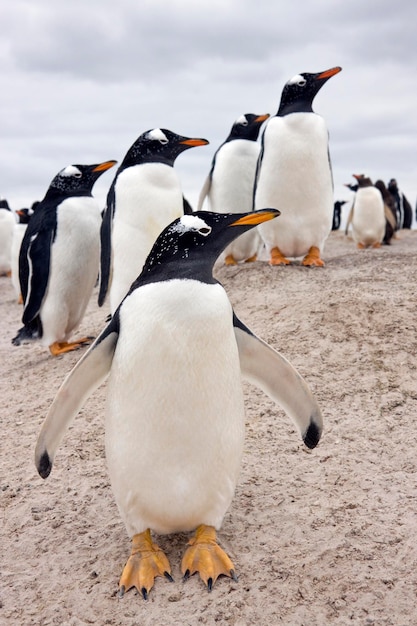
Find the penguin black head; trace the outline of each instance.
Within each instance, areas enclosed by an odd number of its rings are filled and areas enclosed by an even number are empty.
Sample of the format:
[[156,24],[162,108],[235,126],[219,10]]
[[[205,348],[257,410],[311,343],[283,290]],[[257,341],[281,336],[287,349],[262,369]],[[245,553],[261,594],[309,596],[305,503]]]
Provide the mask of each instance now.
[[145,283],[176,278],[193,278],[206,282],[215,282],[212,273],[214,263],[225,247],[241,234],[255,227],[259,224],[280,216],[280,210],[267,208],[247,213],[236,214],[230,213],[223,214],[206,211],[197,211],[174,220],[158,237],[145,263],[141,274],[132,287],[138,286]]
[[4,209],[10,211],[11,211],[10,207],[8,203],[7,199],[3,198],[0,198],[0,209]]
[[141,163],[152,162],[160,162],[172,166],[179,154],[188,149],[194,147],[209,144],[208,140],[199,138],[191,138],[179,135],[169,130],[157,128],[149,130],[140,135],[127,152],[120,169]]
[[362,188],[366,187],[373,186],[372,180],[370,178],[363,174],[353,174],[353,177],[357,180],[358,184],[358,188]]
[[91,195],[92,189],[94,184],[101,174],[102,174],[118,162],[111,160],[99,164],[89,165],[70,165],[61,170],[53,179],[47,192],[47,196],[53,195],[68,196],[87,196]]
[[342,67],[336,67],[317,73],[307,73],[297,74],[286,83],[282,92],[280,105],[276,116],[283,116],[291,113],[304,112],[313,112],[312,105],[315,96],[328,79],[341,71]]
[[269,114],[259,115],[249,113],[242,115],[234,122],[229,135],[226,140],[226,142],[236,139],[244,139],[252,141],[256,141],[258,137],[261,126],[264,121],[269,118]]
[[23,208],[15,212],[17,213],[18,219],[19,224],[28,224],[33,213],[33,210],[28,208]]

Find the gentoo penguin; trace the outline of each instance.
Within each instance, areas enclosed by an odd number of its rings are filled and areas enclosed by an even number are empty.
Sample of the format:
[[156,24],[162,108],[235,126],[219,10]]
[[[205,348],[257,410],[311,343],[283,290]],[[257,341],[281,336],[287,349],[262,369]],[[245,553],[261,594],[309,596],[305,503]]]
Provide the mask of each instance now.
[[73,350],[88,342],[88,337],[71,343],[67,341],[82,319],[98,275],[99,265],[100,231],[101,217],[99,204],[92,196],[92,188],[98,177],[117,163],[113,160],[93,165],[70,165],[59,172],[52,181],[44,198],[37,207],[28,225],[22,241],[19,257],[19,276],[24,305],[22,320],[24,325],[12,341],[17,346],[24,339],[41,337],[42,345],[48,346],[53,356]]
[[14,227],[16,223],[16,219],[6,199],[0,199],[0,276],[11,276],[11,251]]
[[341,220],[341,214],[342,206],[348,202],[345,200],[343,201],[335,201],[334,204],[333,213],[332,230],[337,230],[340,228]]
[[177,217],[183,215],[185,205],[179,177],[173,167],[176,158],[187,149],[208,144],[208,140],[184,137],[169,130],[158,128],[144,132],[129,149],[118,169],[108,194],[106,208],[101,229],[101,259],[100,286],[98,302],[102,307],[109,289],[110,309],[112,315],[134,281],[138,275],[154,242],[162,230]]
[[388,186],[388,190],[392,195],[394,199],[396,207],[397,217],[397,221],[398,229],[411,229],[412,221],[412,208],[410,204],[404,194],[399,190],[398,185],[396,179],[393,178],[389,181]]
[[363,248],[372,247],[376,248],[380,246],[384,238],[386,221],[384,210],[384,203],[381,192],[373,185],[371,179],[363,174],[357,175],[353,174],[358,183],[358,187],[353,204],[351,222],[353,239],[359,248]]
[[325,241],[331,231],[333,211],[333,183],[328,144],[328,133],[324,119],[313,111],[312,106],[314,97],[327,80],[342,70],[339,66],[319,73],[308,73],[298,74],[288,81],[283,89],[278,113],[269,119],[264,131],[255,184],[254,205],[256,209],[265,206],[279,208],[282,214],[279,222],[261,225],[259,229],[272,265],[290,264],[289,258],[303,257],[302,264],[308,266],[324,266],[321,256]]
[[239,234],[279,215],[273,208],[242,214],[220,214],[200,211],[177,219],[163,231],[155,243],[140,275],[104,330],[64,381],[51,406],[38,438],[35,455],[36,468],[44,479],[50,474],[57,449],[69,425],[86,400],[108,375],[105,426],[106,455],[111,484],[120,513],[132,542],[132,552],[120,580],[120,594],[135,586],[146,598],[156,576],[164,575],[171,579],[169,560],[152,539],[151,531],[161,534],[196,531],[181,562],[185,579],[197,571],[210,590],[219,575],[234,576],[235,566],[216,542],[216,533],[233,498],[242,456],[244,437],[244,411],[241,376],[250,380],[281,405],[296,424],[307,447],[314,448],[320,439],[322,428],[321,412],[306,383],[285,358],[251,332],[236,316],[224,289],[213,277],[213,265],[224,248]]
[[[206,197],[209,211],[223,213],[227,212],[238,213],[251,211],[253,202],[253,190],[257,161],[260,149],[260,145],[257,141],[261,126],[270,114],[259,115],[248,113],[239,117],[234,123],[228,136],[215,153],[211,165],[211,169],[200,193],[198,204],[198,209],[202,209]],[[225,249],[221,256],[226,265],[234,265],[240,261],[255,261],[257,257],[257,252],[261,242],[257,229],[252,229],[235,240]]]
[[383,242],[385,245],[389,245],[397,230],[396,211],[395,201],[392,195],[388,190],[385,184],[382,180],[377,180],[375,183],[375,187],[379,190],[382,196],[384,203],[384,211],[386,223],[385,224],[385,232]]
[[13,287],[14,287],[19,304],[23,304],[23,299],[21,294],[19,278],[19,256],[21,244],[28,224],[33,213],[32,208],[23,208],[16,211],[16,215],[18,219],[14,226],[11,250],[11,275]]

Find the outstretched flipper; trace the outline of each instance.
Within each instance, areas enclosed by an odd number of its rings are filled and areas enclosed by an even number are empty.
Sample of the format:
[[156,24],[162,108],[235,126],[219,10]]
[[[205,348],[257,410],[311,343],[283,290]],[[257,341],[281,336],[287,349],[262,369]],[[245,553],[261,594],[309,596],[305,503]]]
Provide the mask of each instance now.
[[279,404],[292,419],[298,428],[305,444],[309,448],[314,448],[319,442],[323,426],[321,411],[307,384],[298,372],[284,357],[255,335],[234,315],[234,327],[239,353],[242,376],[260,388],[272,399]]
[[118,338],[118,316],[115,316],[109,324],[65,379],[52,404],[43,425],[37,442],[35,454],[35,463],[38,471],[42,478],[47,478],[52,470],[52,466],[56,451],[68,427],[88,398],[100,384],[104,381],[110,370]]

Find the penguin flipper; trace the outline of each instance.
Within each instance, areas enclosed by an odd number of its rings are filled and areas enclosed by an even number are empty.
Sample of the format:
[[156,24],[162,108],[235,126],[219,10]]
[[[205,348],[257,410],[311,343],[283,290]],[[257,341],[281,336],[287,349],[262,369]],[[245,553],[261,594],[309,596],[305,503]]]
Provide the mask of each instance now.
[[267,395],[284,409],[298,427],[305,445],[310,448],[314,448],[319,442],[323,426],[321,411],[315,399],[306,382],[292,365],[278,352],[251,332],[238,318],[234,315],[234,327],[239,353],[242,376],[247,380],[263,390]]
[[110,370],[118,338],[118,330],[114,318],[68,375],[61,386],[50,408],[47,416],[42,426],[38,439],[35,452],[35,465],[42,478],[47,478],[51,471],[55,454],[66,430],[85,402],[98,386],[104,381]]
[[112,254],[111,237],[114,213],[115,202],[114,197],[114,182],[109,191],[107,199],[107,206],[104,212],[100,229],[100,241],[101,245],[100,252],[100,281],[98,299],[98,305],[101,307],[104,303],[110,284]]
[[208,195],[210,191],[211,185],[211,174],[209,174],[206,179],[201,190],[199,195],[197,209],[198,211],[202,210],[202,209],[205,199]]
[[26,326],[38,316],[47,288],[50,270],[50,262],[51,248],[54,236],[53,230],[39,230],[33,237],[27,248],[26,258],[29,267],[26,288],[21,290],[25,298],[22,322]]

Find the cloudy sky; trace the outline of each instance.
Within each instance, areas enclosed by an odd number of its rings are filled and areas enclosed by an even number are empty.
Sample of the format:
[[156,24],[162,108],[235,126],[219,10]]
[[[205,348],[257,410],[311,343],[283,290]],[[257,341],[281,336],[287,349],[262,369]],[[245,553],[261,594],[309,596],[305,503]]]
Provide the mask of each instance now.
[[[42,198],[53,176],[69,163],[95,163],[110,159],[121,161],[128,148],[143,131],[160,126],[188,136],[207,138],[211,145],[190,150],[179,157],[175,166],[181,177],[185,195],[195,205],[216,147],[225,139],[234,120],[244,112],[276,114],[283,84],[297,72],[317,72],[338,65],[344,70],[328,81],[315,99],[314,109],[325,118],[329,131],[335,184],[335,199],[348,199],[350,195],[343,183],[353,182],[352,173],[368,173],[374,180],[395,177],[414,208],[417,191],[417,67],[416,40],[417,4],[412,0],[209,0],[15,0],[2,5],[0,49],[1,95],[0,193],[15,210]],[[103,203],[114,173],[110,169],[94,188],[97,196]]]

